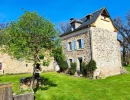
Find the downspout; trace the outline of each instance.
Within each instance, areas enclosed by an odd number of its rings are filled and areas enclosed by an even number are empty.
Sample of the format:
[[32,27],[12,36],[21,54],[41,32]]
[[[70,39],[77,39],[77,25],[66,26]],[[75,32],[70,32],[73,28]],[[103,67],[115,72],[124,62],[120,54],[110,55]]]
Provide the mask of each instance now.
[[90,52],[91,60],[93,60],[93,54],[92,41],[92,35],[91,26],[89,31],[90,43]]

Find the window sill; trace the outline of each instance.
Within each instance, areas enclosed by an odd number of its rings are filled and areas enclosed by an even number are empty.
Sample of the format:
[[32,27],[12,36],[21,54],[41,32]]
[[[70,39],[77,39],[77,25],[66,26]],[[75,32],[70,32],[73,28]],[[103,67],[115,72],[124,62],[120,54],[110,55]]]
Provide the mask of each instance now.
[[78,50],[76,51],[84,50],[84,48],[80,48],[75,50]]
[[71,52],[75,50],[73,50],[68,50],[68,52]]

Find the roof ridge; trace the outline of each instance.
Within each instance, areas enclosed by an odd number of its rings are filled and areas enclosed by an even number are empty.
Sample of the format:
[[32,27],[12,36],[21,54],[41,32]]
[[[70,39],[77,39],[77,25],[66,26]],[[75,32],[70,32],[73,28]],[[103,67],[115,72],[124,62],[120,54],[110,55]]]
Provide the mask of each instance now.
[[84,18],[88,15],[90,15],[102,9],[103,9],[107,8],[105,6],[101,8],[89,14],[88,14],[85,16],[81,18],[80,19],[80,20]]

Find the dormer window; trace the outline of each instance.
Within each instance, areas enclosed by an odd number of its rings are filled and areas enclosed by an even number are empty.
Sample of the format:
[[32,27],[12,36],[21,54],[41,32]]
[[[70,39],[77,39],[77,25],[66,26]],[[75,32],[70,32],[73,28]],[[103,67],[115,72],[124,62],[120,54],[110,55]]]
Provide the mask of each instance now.
[[71,29],[72,31],[75,30],[75,24],[74,22],[71,26]]
[[90,14],[86,16],[87,20],[91,19],[92,17],[92,15]]
[[81,20],[77,20],[77,19],[72,18],[70,19],[71,29],[72,31],[79,27],[83,22]]

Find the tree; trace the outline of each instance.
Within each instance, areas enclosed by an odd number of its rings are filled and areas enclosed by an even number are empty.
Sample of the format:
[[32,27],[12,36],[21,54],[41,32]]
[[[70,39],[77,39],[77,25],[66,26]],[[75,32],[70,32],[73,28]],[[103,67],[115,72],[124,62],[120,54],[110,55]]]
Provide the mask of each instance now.
[[128,54],[129,51],[130,53],[130,10],[127,14],[125,19],[127,20],[123,21],[122,18],[118,17],[114,19],[114,23],[116,26],[118,30],[119,39],[121,42],[122,49],[123,63],[126,64],[126,57]]
[[67,33],[67,32],[71,31],[71,27],[70,23],[66,22],[67,23],[60,23],[61,31],[62,29],[63,33]]
[[[24,58],[24,59],[33,61],[35,67],[38,62],[40,61],[39,56],[47,50],[51,52],[54,47],[55,49],[56,44],[55,44],[57,37],[59,33],[55,28],[55,25],[52,24],[50,20],[49,20],[44,17],[38,15],[37,12],[33,12],[25,11],[25,13],[17,20],[19,21],[12,21],[9,26],[3,34],[1,35],[2,39],[2,51],[7,52],[7,53],[15,58],[19,59],[20,58]],[[33,72],[33,81],[34,79],[34,70]]]

